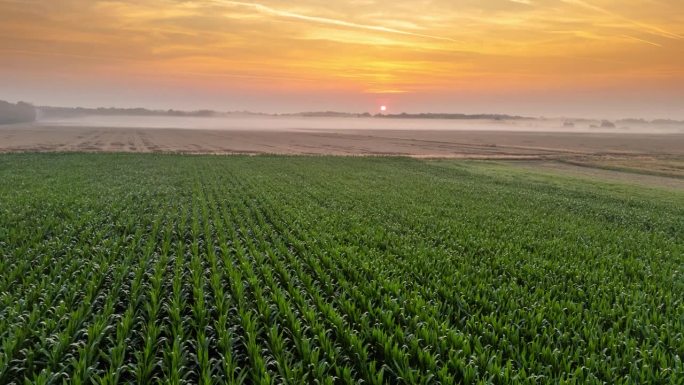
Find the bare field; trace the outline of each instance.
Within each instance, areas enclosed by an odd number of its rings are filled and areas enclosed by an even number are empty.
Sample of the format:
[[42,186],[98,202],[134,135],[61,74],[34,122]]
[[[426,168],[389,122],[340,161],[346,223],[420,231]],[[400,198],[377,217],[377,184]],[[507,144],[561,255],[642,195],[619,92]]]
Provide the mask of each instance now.
[[31,124],[0,126],[0,152],[149,152],[207,154],[236,154],[337,155],[352,156],[385,155],[408,156],[420,158],[490,159],[535,161],[536,167],[595,178],[613,178],[684,189],[684,133],[645,134],[641,133],[615,133],[455,130],[340,129],[289,128],[248,130],[241,129],[138,128]]
[[493,131],[459,130],[323,129],[239,130],[99,127],[77,126],[56,126],[35,124],[0,126],[0,152],[38,151],[83,152],[163,152],[224,154],[229,153],[316,154],[349,155],[398,155],[424,157],[540,159],[563,157],[644,157],[648,156],[678,158],[684,155],[684,134],[643,134]]

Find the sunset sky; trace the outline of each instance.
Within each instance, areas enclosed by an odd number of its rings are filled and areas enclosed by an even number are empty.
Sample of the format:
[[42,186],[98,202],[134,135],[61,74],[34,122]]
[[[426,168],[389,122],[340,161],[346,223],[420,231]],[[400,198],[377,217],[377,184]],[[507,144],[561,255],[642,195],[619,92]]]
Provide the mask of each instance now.
[[377,112],[381,105],[387,105],[388,112],[483,112],[557,116],[684,118],[684,0],[365,0],[335,1],[308,0],[243,2],[222,0],[204,1],[145,0],[133,1],[49,0],[0,0],[0,99],[63,106],[104,106],[193,109],[244,110],[275,112],[325,110]]

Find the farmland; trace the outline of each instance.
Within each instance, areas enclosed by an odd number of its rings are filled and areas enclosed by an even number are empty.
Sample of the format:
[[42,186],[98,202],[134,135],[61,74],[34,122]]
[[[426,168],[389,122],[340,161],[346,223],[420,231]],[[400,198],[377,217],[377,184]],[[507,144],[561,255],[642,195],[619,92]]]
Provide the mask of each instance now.
[[8,154],[0,156],[0,384],[94,383],[304,384],[555,383],[650,383],[681,384],[684,373],[684,193],[678,191],[539,174],[513,167],[476,162],[398,158],[247,156],[189,156],[141,154]]

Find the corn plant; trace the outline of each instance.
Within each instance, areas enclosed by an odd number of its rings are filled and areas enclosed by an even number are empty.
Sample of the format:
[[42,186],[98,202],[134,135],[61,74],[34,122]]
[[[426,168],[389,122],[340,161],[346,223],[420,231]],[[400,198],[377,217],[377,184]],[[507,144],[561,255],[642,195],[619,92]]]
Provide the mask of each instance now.
[[259,384],[541,384],[679,384],[684,376],[684,196],[680,190],[638,187],[522,169],[510,164],[393,158],[202,156],[122,154],[3,154],[0,163],[0,384]]

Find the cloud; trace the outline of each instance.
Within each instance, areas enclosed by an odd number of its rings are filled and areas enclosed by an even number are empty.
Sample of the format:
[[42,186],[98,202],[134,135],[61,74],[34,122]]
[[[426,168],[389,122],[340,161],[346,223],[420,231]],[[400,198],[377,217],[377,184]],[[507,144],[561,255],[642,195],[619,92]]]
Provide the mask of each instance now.
[[293,90],[303,95],[371,92],[445,95],[452,91],[478,93],[557,89],[559,93],[608,87],[659,87],[684,91],[684,55],[681,25],[683,0],[651,0],[645,5],[635,0],[489,0],[456,2],[452,0],[395,1],[359,0],[326,3],[319,0],[200,0],[62,0],[58,1],[0,0],[0,84],[21,91],[25,84],[56,84],[75,96],[88,84],[101,88],[139,84],[139,91],[158,88],[184,96],[189,88],[213,96],[225,90],[253,94]]
[[659,27],[628,18],[609,10],[586,2],[582,0],[561,0],[562,2],[579,6],[599,12],[633,25],[633,26],[640,27],[637,31],[644,33],[655,35],[672,39],[684,39],[684,36],[670,32]]
[[622,35],[623,37],[636,41],[641,42],[655,46],[659,47],[663,47],[662,45],[648,40],[643,39],[628,35]]
[[409,36],[418,37],[428,39],[446,41],[458,43],[460,41],[446,37],[418,33],[376,25],[362,24],[339,19],[311,16],[272,8],[259,3],[241,2],[222,0],[214,0],[213,3],[226,6],[243,7],[252,9],[260,13],[274,16],[314,23],[350,28]]

